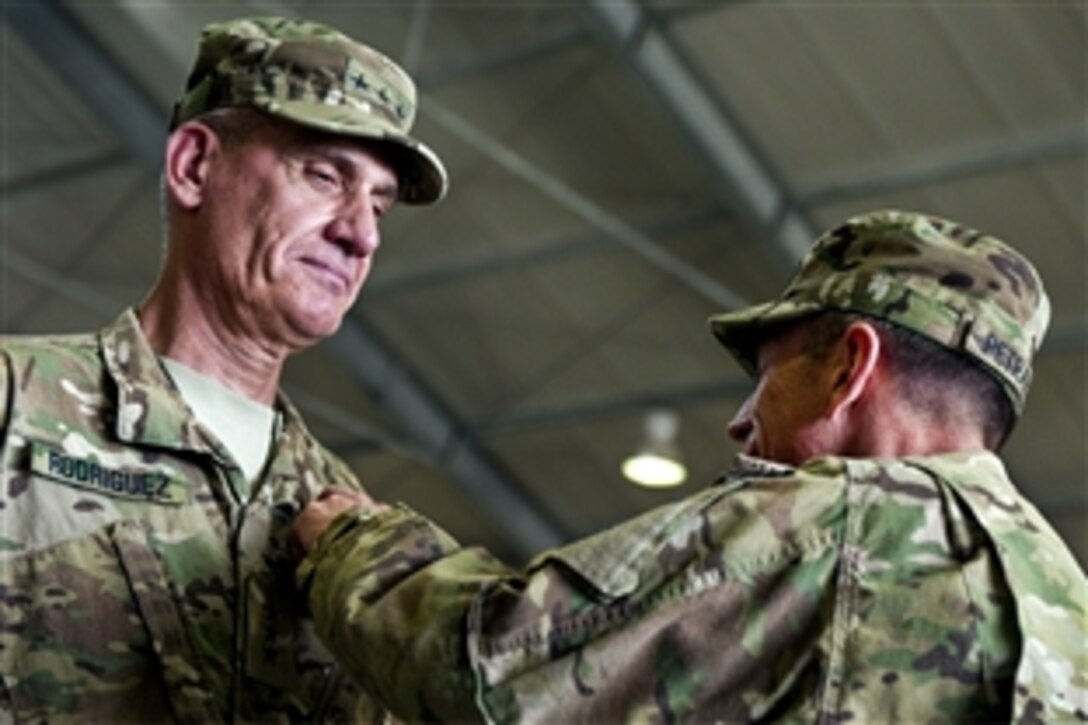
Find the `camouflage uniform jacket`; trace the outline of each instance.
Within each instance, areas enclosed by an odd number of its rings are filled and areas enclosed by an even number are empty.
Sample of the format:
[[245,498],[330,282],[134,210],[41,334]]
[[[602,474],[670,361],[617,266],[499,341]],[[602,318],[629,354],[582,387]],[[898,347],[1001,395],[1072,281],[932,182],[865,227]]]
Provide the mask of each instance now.
[[988,453],[963,453],[912,459],[814,459],[796,470],[742,457],[735,474],[702,492],[535,559],[524,572],[511,571],[480,550],[463,548],[430,522],[401,506],[375,514],[353,509],[336,518],[298,572],[321,636],[360,680],[401,716],[553,723],[739,721],[836,722],[921,722],[995,719],[1027,722],[1085,720],[1088,669],[1085,657],[1087,584],[1068,550],[1034,508],[1011,485],[998,458]]
[[150,349],[131,310],[98,334],[0,340],[0,455],[0,722],[53,720],[150,721],[280,720],[314,717],[367,719],[375,707],[334,665],[316,637],[297,594],[283,544],[285,528],[301,506],[323,485],[360,486],[345,466],[316,443],[286,399],[278,400],[283,419],[269,464],[247,497],[243,474],[218,441],[197,424]]

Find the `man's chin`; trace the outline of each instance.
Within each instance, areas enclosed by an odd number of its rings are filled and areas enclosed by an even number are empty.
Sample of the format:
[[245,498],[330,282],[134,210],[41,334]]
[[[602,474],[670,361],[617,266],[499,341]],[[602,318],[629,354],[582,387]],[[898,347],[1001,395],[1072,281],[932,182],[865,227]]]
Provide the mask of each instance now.
[[306,348],[318,343],[334,335],[341,328],[346,312],[335,313],[327,312],[320,314],[301,314],[290,317],[287,321],[293,338],[292,346],[296,348]]

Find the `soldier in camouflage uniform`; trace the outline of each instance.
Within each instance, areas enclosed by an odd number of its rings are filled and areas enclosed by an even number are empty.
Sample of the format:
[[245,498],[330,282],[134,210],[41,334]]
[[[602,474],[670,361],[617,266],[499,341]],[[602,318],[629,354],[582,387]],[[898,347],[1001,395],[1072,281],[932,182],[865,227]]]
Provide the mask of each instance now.
[[[445,170],[432,152],[408,135],[415,111],[415,88],[410,78],[387,58],[329,28],[306,22],[261,17],[206,27],[185,94],[175,109],[164,165],[168,252],[161,276],[146,301],[97,334],[2,339],[0,356],[0,722],[372,720],[386,716],[339,668],[316,636],[293,584],[294,565],[284,553],[286,526],[305,503],[326,486],[362,490],[354,475],[315,440],[277,386],[285,357],[333,333],[359,293],[378,243],[378,218],[396,201],[425,205],[446,192]],[[192,392],[217,394],[255,408],[266,422],[251,471],[228,441],[236,419],[205,414]]]
[[402,717],[531,722],[955,722],[963,720],[1050,722],[1088,720],[1088,664],[1085,653],[1088,584],[1071,554],[1035,508],[1013,487],[995,453],[1022,408],[1031,378],[1031,364],[1049,320],[1048,300],[1032,265],[1003,242],[948,221],[913,213],[886,211],[859,216],[819,238],[780,300],[711,318],[714,333],[759,382],[729,428],[745,449],[731,473],[695,495],[534,559],[524,571],[513,571],[479,549],[464,548],[434,524],[402,506],[384,507],[356,494],[327,491],[300,514],[291,535],[308,554],[298,569],[319,634],[364,686]]

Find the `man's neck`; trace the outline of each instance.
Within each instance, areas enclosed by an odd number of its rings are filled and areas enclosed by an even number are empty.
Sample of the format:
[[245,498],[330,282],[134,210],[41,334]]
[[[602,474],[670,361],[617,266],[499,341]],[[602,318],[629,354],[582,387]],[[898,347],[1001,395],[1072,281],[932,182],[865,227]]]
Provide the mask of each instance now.
[[137,312],[141,327],[156,355],[168,357],[259,403],[271,405],[274,400],[287,350],[252,337],[232,332],[226,324],[221,324],[197,301],[184,295],[169,295],[157,287]]
[[935,455],[959,451],[977,451],[986,450],[982,433],[975,424],[957,420],[955,416],[946,421],[935,421],[919,414],[908,406],[901,404],[892,408],[883,408],[872,418],[855,428],[856,432],[846,454],[864,457],[898,457]]

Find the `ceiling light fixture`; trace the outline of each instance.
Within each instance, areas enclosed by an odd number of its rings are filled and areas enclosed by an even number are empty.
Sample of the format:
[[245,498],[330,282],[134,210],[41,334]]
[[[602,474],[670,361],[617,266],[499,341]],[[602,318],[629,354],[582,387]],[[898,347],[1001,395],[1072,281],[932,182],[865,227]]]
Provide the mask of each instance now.
[[645,440],[636,453],[624,460],[621,469],[625,477],[635,483],[646,487],[659,488],[681,485],[687,479],[687,470],[683,462],[676,440],[679,424],[679,418],[675,412],[667,409],[654,409],[647,413],[644,422]]

